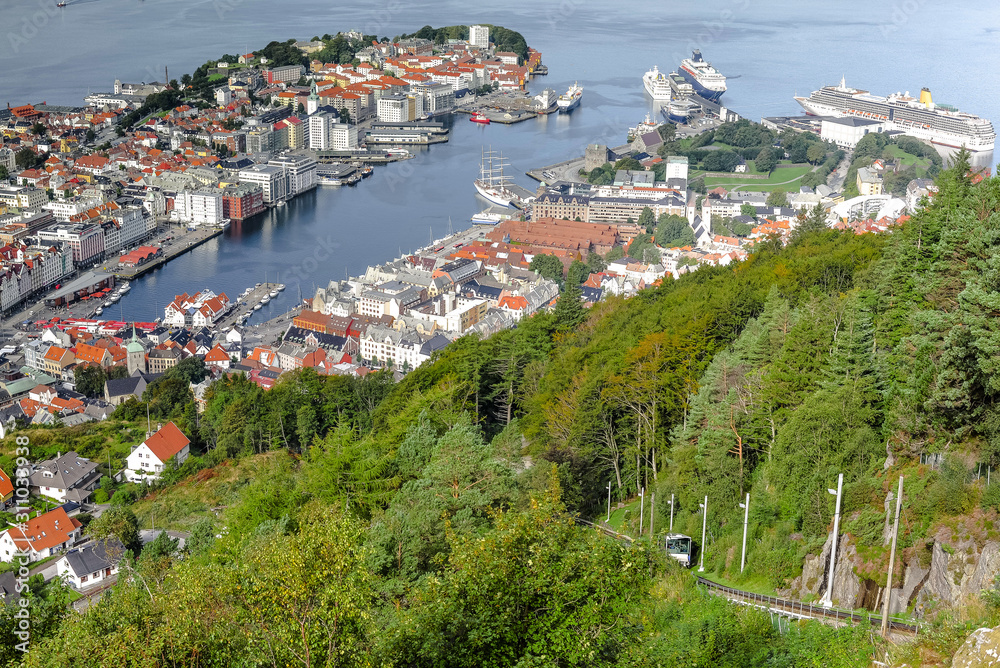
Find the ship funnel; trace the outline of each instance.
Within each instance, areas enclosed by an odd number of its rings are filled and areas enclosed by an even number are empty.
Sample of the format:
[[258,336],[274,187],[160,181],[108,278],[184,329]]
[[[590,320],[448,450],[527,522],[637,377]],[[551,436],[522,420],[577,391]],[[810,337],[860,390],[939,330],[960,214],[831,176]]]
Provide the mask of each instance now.
[[920,104],[927,106],[929,108],[933,106],[932,96],[930,90],[926,86],[921,89],[919,100]]

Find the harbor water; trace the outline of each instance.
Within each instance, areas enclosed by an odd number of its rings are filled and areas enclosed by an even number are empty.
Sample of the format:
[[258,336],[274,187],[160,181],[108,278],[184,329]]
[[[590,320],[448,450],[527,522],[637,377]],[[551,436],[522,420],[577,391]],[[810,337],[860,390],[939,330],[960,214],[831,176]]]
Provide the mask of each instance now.
[[610,4],[565,0],[543,3],[521,0],[477,6],[451,1],[429,4],[386,1],[331,3],[321,0],[276,3],[263,0],[72,0],[61,10],[51,1],[26,0],[4,7],[4,26],[0,33],[0,102],[81,105],[88,92],[109,91],[116,78],[129,82],[163,80],[165,65],[174,79],[212,58],[259,48],[271,40],[302,39],[349,29],[390,37],[428,25],[488,23],[516,29],[542,54],[550,74],[530,82],[534,92],[549,86],[561,93],[577,80],[584,89],[582,104],[570,114],[555,114],[513,125],[470,123],[464,115],[455,117],[449,142],[414,151],[415,158],[375,169],[373,176],[352,187],[320,188],[242,224],[136,281],[118,309],[126,319],[148,320],[158,316],[175,294],[209,288],[236,297],[247,287],[266,280],[286,283],[287,289],[254,316],[254,321],[289,310],[301,296],[311,296],[316,286],[396,257],[471,224],[470,217],[487,206],[473,191],[483,146],[504,152],[518,184],[535,189],[525,171],[581,155],[587,143],[624,144],[626,129],[657,108],[644,94],[641,76],[654,65],[668,73],[696,47],[730,80],[722,103],[749,119],[802,113],[792,98],[846,78],[848,84],[881,95],[929,86],[935,99],[1000,123],[1000,102],[987,80],[1000,63],[1000,51],[994,48],[1000,27],[1000,13],[983,11],[981,3],[949,3],[948,11],[923,0],[871,4],[857,0],[807,5],[793,1],[716,0],[703,3],[648,3],[631,0]]

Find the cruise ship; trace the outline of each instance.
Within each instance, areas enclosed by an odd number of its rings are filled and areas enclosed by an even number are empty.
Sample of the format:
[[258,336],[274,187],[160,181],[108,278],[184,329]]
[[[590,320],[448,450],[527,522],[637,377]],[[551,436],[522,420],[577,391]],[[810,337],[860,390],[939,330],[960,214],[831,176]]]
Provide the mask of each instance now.
[[557,105],[560,112],[567,112],[579,106],[581,100],[583,89],[575,82],[563,95],[560,95],[557,101]]
[[918,98],[913,98],[908,93],[897,93],[884,97],[873,95],[867,91],[848,87],[843,77],[838,86],[827,86],[815,91],[809,97],[796,96],[795,100],[811,115],[840,117],[851,116],[883,122],[886,131],[895,131],[939,145],[956,148],[964,146],[971,152],[994,151],[996,135],[990,120],[943,105],[935,105],[929,89],[923,87]]
[[654,65],[653,69],[646,72],[643,78],[643,83],[646,93],[655,100],[670,100],[672,91],[668,77],[659,71],[657,66]]
[[694,49],[691,58],[682,60],[679,74],[690,83],[698,95],[714,102],[718,102],[727,89],[726,84],[726,78],[708,62],[704,61],[699,49]]

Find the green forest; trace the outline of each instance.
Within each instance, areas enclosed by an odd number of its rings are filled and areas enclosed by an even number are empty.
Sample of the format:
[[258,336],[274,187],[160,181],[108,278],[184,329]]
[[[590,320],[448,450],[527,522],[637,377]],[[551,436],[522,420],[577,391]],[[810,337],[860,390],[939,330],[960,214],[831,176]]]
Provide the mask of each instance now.
[[[165,540],[125,554],[118,585],[85,614],[65,613],[65,588],[37,586],[31,597],[36,623],[25,665],[168,666],[866,666],[887,647],[871,631],[800,622],[779,630],[766,613],[727,604],[696,586],[692,574],[665,556],[658,538],[639,537],[637,511],[620,528],[635,541],[614,540],[580,520],[604,521],[609,490],[614,504],[655,493],[654,527],[666,532],[674,494],[673,530],[695,537],[709,576],[754,591],[775,592],[801,573],[805,556],[818,553],[832,526],[833,499],[826,491],[844,473],[843,532],[858,546],[858,576],[881,587],[889,555],[882,539],[885,492],[906,475],[906,524],[900,532],[900,559],[927,554],[937,528],[996,540],[1000,492],[973,473],[1000,460],[1000,337],[997,253],[1000,242],[1000,179],[972,183],[965,157],[941,173],[934,201],[891,235],[859,235],[809,226],[787,245],[765,240],[746,261],[726,267],[706,267],[627,299],[611,298],[585,312],[566,301],[486,340],[464,336],[397,383],[384,371],[362,380],[303,371],[285,375],[268,393],[238,377],[211,385],[201,414],[187,387],[205,372],[192,362],[149,387],[143,401],[126,404],[106,424],[25,431],[42,451],[72,449],[116,468],[145,426],[147,403],[153,420],[173,420],[192,440],[196,454],[149,491],[123,485],[114,490],[112,519],[92,521],[89,531],[132,545],[135,526],[165,526],[192,534],[183,551]],[[895,657],[953,651],[973,624],[997,623],[1000,595],[962,613],[938,610],[921,645],[889,648]],[[2,661],[16,666],[13,608],[0,621]],[[740,573],[741,501],[751,497],[747,568]],[[709,497],[706,544],[701,545],[701,499]],[[927,454],[942,457],[939,468],[920,464]]]

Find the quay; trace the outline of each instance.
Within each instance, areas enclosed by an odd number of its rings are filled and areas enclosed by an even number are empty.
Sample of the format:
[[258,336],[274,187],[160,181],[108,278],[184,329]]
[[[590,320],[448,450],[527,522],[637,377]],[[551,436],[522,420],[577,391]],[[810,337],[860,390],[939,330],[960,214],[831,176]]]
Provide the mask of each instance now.
[[[537,181],[551,184],[557,181],[563,181],[571,183],[586,183],[585,179],[578,174],[585,164],[585,157],[579,157],[546,166],[533,169],[524,173]],[[617,156],[628,154],[631,145],[626,144],[609,149]]]
[[200,227],[195,230],[184,233],[182,238],[168,237],[166,241],[161,242],[162,254],[153,260],[135,267],[123,267],[118,264],[118,257],[108,261],[103,269],[114,273],[120,280],[131,280],[162,266],[171,260],[222,234],[224,230],[220,227]]

